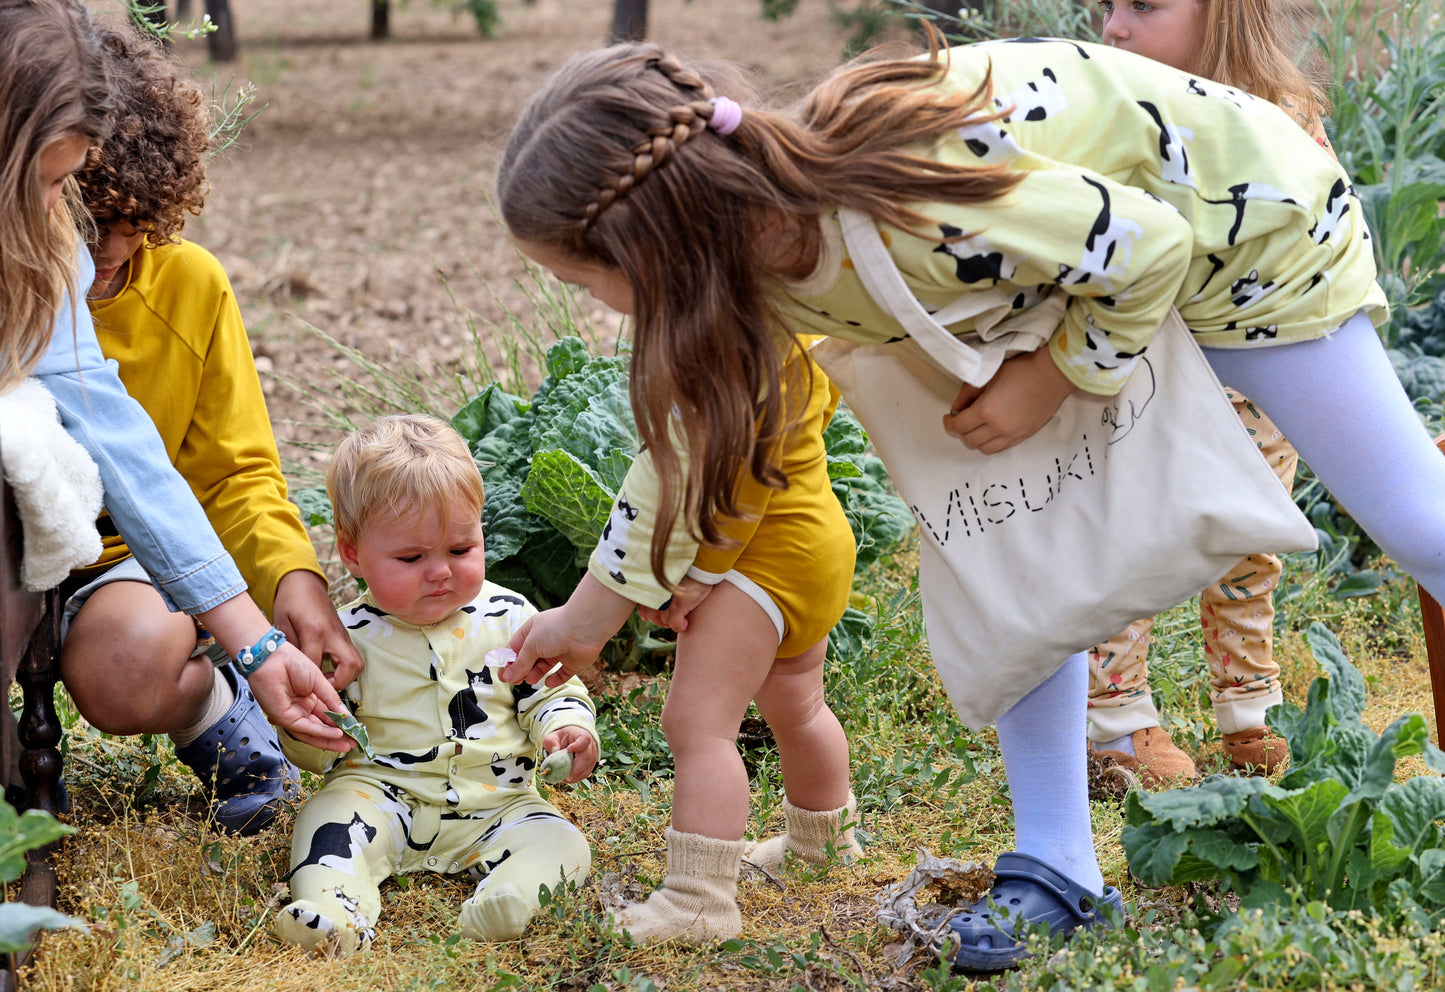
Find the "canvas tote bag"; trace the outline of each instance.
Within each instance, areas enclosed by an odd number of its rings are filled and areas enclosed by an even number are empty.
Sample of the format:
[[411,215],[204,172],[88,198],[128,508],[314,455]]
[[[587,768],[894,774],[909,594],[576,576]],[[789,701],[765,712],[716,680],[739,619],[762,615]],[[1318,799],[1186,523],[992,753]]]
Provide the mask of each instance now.
[[[962,383],[985,384],[1005,358],[1044,345],[1063,317],[1063,293],[1010,320],[1008,299],[998,290],[971,292],[946,309],[930,315],[907,288],[870,217],[844,209],[840,214],[848,252],[869,294],[908,331],[904,341],[869,346],[827,338],[810,351],[859,419],[920,526],[920,586],[933,662],[963,722],[975,730],[992,723],[1072,655],[1116,634],[1132,621],[1172,607],[1219,579],[1249,553],[1313,550],[1317,537],[1252,441],[1178,312],[1172,310],[1120,394],[1105,398],[1075,391],[1037,435],[991,456],[970,450],[941,424]],[[979,330],[956,338],[944,325],[971,317]]]

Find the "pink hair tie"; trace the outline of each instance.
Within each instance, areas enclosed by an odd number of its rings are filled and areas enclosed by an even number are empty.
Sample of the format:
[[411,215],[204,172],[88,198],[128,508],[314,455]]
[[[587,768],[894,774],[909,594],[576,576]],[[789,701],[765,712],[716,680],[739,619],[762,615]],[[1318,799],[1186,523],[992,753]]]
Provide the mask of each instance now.
[[727,136],[732,134],[740,124],[742,119],[742,108],[737,102],[727,97],[714,97],[710,102],[713,107],[713,112],[708,122],[708,126],[722,136]]

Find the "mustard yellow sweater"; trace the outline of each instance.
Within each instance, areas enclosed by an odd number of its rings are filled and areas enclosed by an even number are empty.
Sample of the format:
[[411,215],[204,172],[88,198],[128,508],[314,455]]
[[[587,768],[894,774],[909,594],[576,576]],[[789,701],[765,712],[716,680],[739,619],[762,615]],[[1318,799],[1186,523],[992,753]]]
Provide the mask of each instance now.
[[[117,361],[124,386],[154,420],[174,466],[188,482],[227,551],[233,556],[257,604],[270,614],[278,582],[288,572],[300,569],[323,574],[296,506],[287,500],[287,489],[247,334],[226,274],[215,257],[199,245],[183,242],[139,250],[131,259],[128,283],[114,298],[90,302],[97,334],[104,355]],[[100,559],[83,571],[98,572],[130,555],[125,543],[102,521],[104,548]]]

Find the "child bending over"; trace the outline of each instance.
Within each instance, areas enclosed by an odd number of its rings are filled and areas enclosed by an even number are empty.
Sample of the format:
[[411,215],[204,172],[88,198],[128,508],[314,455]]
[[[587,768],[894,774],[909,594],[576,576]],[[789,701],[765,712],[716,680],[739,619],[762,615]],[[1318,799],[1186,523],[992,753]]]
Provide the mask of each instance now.
[[[849,788],[849,742],[823,695],[827,634],[845,610],[857,554],[852,532],[830,485],[822,433],[840,400],[834,387],[795,341],[789,341],[770,356],[777,363],[784,414],[758,440],[757,451],[778,459],[763,481],[742,471],[731,504],[723,506],[711,527],[700,527],[706,547],[682,524],[667,489],[661,486],[650,449],[643,449],[626,478],[588,572],[566,604],[527,621],[510,646],[532,657],[565,656],[570,670],[586,668],[636,606],[644,618],[679,631],[675,664],[661,723],[676,763],[672,821],[667,837],[667,874],[663,888],[617,915],[616,923],[640,943],[676,938],[696,942],[738,935],[742,921],[736,897],[741,858],[774,871],[789,852],[818,865],[835,855],[849,860],[861,853],[851,830],[857,804]],[[786,832],[749,849],[743,838],[749,812],[749,782],[735,739],[750,702],[755,704],[779,745]],[[625,313],[635,313],[631,287],[613,270],[581,263],[545,244],[523,240],[521,250],[565,280],[587,287],[597,299]],[[695,353],[690,359],[724,366],[736,352],[729,344],[724,351]],[[508,667],[503,678],[539,680],[529,664]],[[697,472],[711,474],[717,467],[695,464]],[[567,676],[559,672],[546,679],[551,686]]]
[[[498,208],[525,252],[560,275],[636,304],[632,376],[634,409],[664,494],[682,494],[681,529],[708,529],[747,476],[777,484],[781,473],[767,428],[785,420],[780,357],[793,334],[823,334],[879,346],[907,333],[873,301],[842,236],[840,206],[872,217],[910,291],[923,303],[940,309],[976,290],[1004,292],[1020,315],[1059,293],[1068,305],[1049,346],[1008,359],[982,388],[962,385],[950,408],[906,419],[910,429],[956,434],[959,459],[978,459],[1036,434],[1075,389],[1107,396],[1119,391],[1174,306],[1220,379],[1241,388],[1271,416],[1320,479],[1378,543],[1431,592],[1445,592],[1445,464],[1405,394],[1373,327],[1388,317],[1359,203],[1337,163],[1273,104],[1118,49],[1059,40],[1022,39],[953,48],[910,60],[875,58],[840,68],[793,107],[740,106],[737,73],[715,63],[688,62],[652,44],[621,45],[573,56],[535,94],[510,135],[498,179]],[[1015,965],[1029,950],[1014,936],[1020,923],[1045,924],[1056,935],[1108,925],[1123,896],[1105,881],[1096,853],[1086,784],[1087,643],[1022,678],[929,619],[930,650],[955,692],[991,696],[1014,815],[1015,849],[998,856],[992,892],[950,921],[958,968],[990,971]],[[1038,559],[1001,575],[955,571],[944,585],[922,576],[925,613],[947,614],[947,591],[989,583],[1028,596],[1030,572],[1051,566]],[[551,633],[523,646],[514,665],[529,679],[565,677],[583,658]],[[1120,535],[1097,534],[1101,556]],[[907,453],[895,453],[889,470],[907,469]]]
[[539,907],[539,887],[584,878],[592,860],[587,839],[536,791],[534,776],[544,753],[569,752],[572,783],[589,773],[600,756],[592,701],[577,678],[549,688],[507,684],[488,665],[486,653],[502,646],[536,610],[521,596],[485,580],[481,478],[464,440],[441,421],[420,415],[381,418],[343,441],[327,472],[340,557],[368,590],[339,613],[366,666],[344,693],[370,744],[341,757],[282,736],[286,752],[299,766],[326,775],[325,785],[300,809],[294,829],[289,879],[294,900],[275,915],[277,934],[312,951],[334,941],[335,953],[348,954],[370,943],[381,908],[377,886],[392,874],[422,870],[476,880],[476,892],[462,904],[458,922],[464,936],[480,940],[516,939]]

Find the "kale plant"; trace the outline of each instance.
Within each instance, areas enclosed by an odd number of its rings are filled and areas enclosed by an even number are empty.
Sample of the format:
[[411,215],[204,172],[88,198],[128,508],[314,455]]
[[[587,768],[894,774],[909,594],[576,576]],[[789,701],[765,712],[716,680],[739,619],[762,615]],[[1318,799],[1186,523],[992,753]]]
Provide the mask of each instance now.
[[1341,909],[1374,910],[1387,917],[1406,911],[1437,921],[1445,918],[1445,779],[1422,775],[1397,784],[1393,776],[1397,759],[1422,753],[1429,768],[1445,772],[1445,754],[1429,743],[1424,717],[1406,714],[1377,736],[1362,723],[1366,685],[1329,629],[1316,621],[1305,634],[1315,656],[1329,677],[1314,680],[1304,712],[1288,701],[1269,710],[1268,723],[1290,743],[1291,767],[1276,785],[1262,778],[1215,775],[1195,787],[1152,794],[1136,791],[1129,796],[1122,840],[1132,873],[1147,885],[1176,884],[1218,878],[1239,894],[1243,907],[1278,906],[1294,894]]

